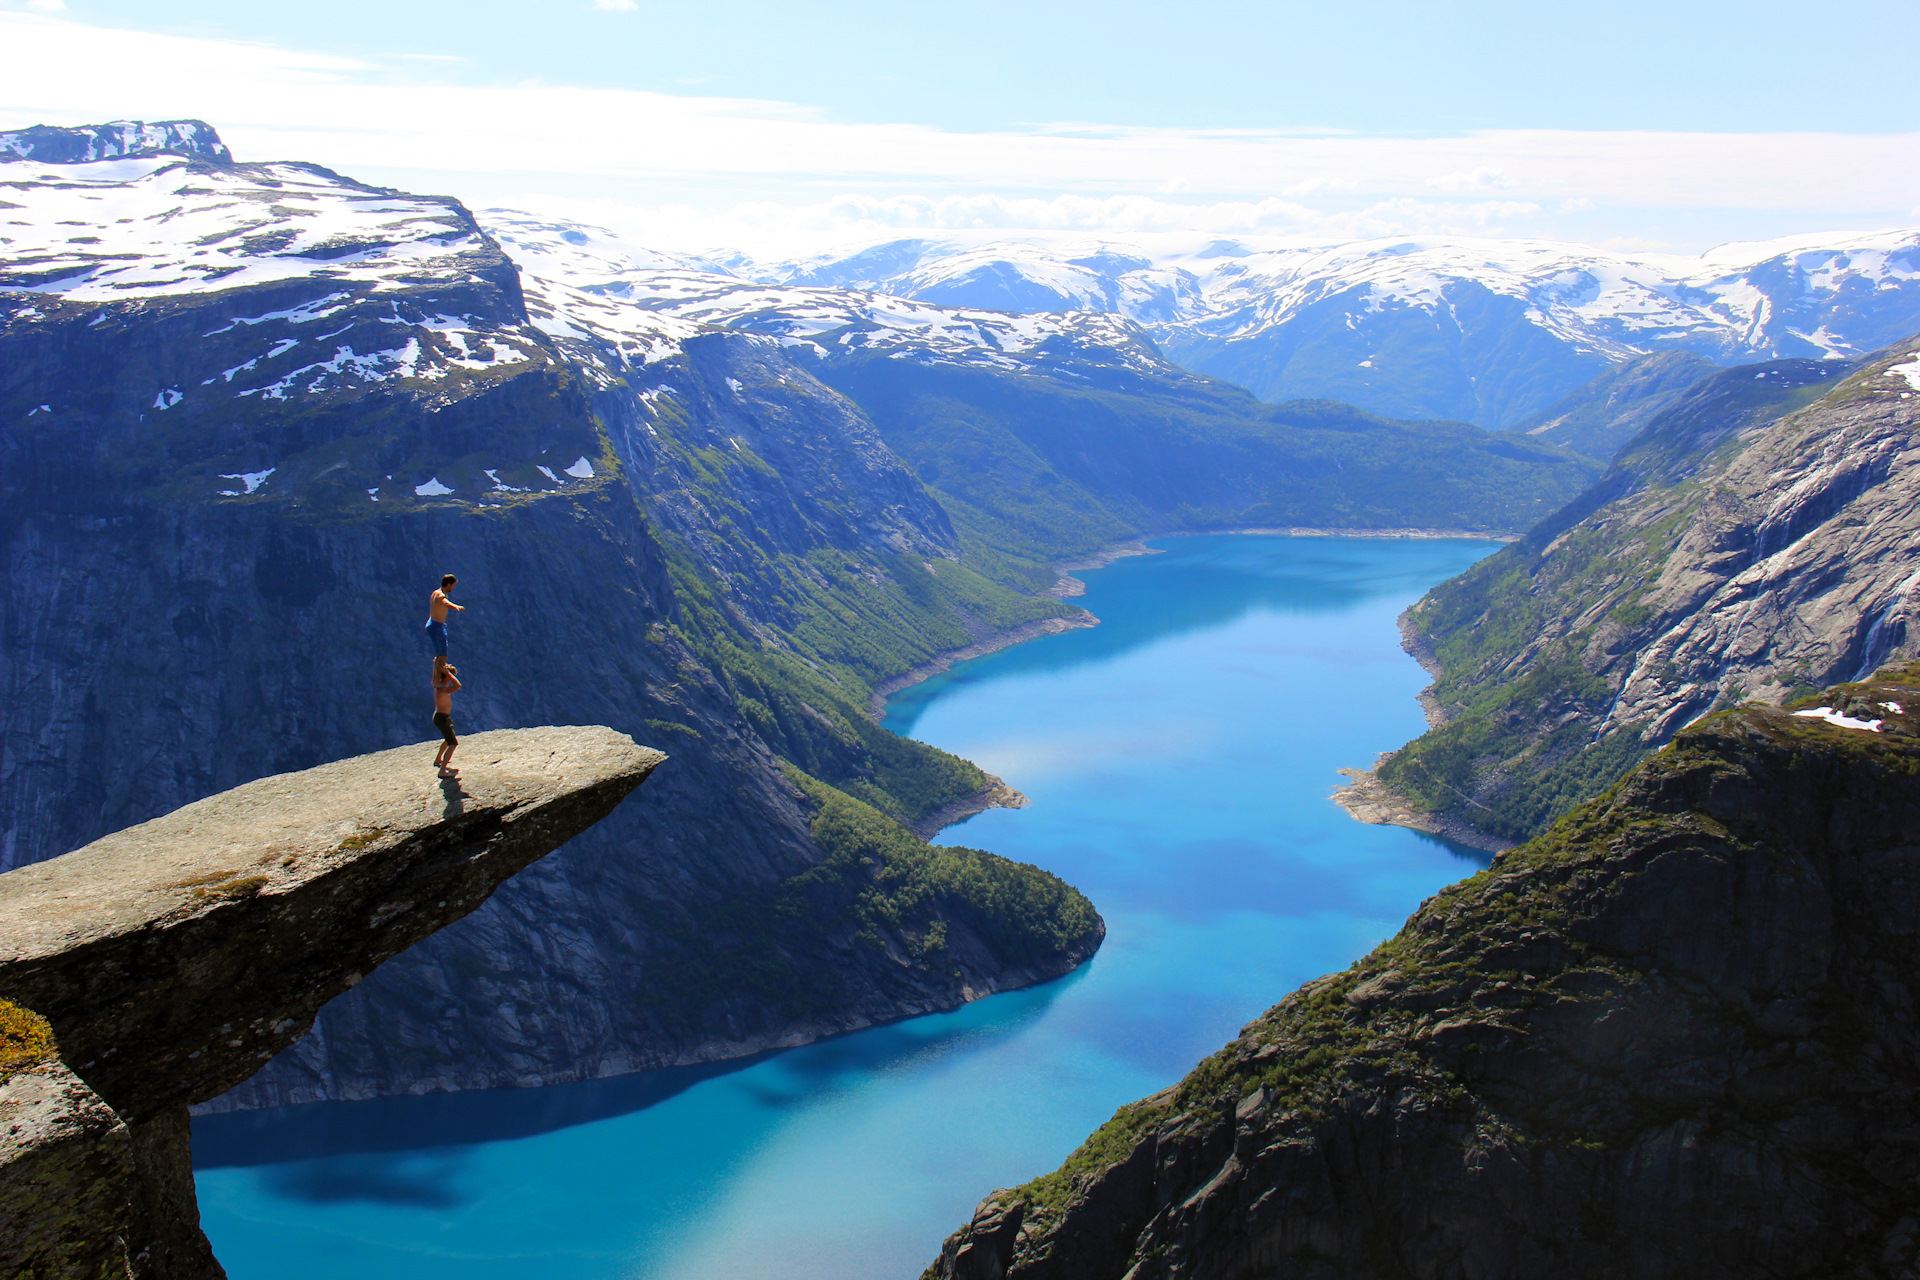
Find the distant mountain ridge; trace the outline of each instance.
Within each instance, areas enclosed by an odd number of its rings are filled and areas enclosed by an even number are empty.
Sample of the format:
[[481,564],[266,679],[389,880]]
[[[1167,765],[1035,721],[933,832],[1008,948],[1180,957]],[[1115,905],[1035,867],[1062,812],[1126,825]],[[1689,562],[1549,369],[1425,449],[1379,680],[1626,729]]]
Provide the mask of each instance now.
[[1639,434],[1657,415],[1678,402],[1690,388],[1719,368],[1711,361],[1687,351],[1671,350],[1634,358],[1604,372],[1540,413],[1518,424],[1516,431],[1569,448],[1599,461],[1607,461],[1628,441]]
[[202,120],[185,119],[159,122],[121,121],[81,127],[33,126],[23,130],[0,132],[0,162],[19,158],[66,164],[121,158],[135,158],[165,153],[221,164],[232,164],[233,158],[213,127]]
[[944,305],[1031,312],[1081,309],[1123,315],[1138,321],[1175,363],[1249,388],[1265,399],[1336,398],[1391,417],[1465,419],[1493,429],[1517,426],[1616,363],[1655,352],[1686,351],[1723,365],[1779,358],[1859,357],[1920,328],[1920,230],[1909,228],[1722,246],[1697,256],[1622,251],[1540,241],[1420,236],[1325,244],[1162,235],[1123,239],[1009,238],[985,243],[913,237],[780,263],[735,265],[734,271],[767,282],[864,289]]

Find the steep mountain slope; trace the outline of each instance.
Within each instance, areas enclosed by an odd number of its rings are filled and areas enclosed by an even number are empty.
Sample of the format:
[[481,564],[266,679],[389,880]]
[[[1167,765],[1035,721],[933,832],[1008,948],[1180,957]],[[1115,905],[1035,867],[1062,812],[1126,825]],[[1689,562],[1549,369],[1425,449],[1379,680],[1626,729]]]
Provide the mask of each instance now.
[[1595,488],[1511,546],[1429,593],[1407,616],[1441,670],[1433,693],[1449,719],[1383,763],[1378,776],[1417,805],[1517,840],[1535,833],[1572,804],[1608,786],[1627,765],[1709,709],[1751,697],[1776,698],[1861,674],[1920,645],[1920,628],[1910,627],[1917,586],[1916,485],[1920,485],[1915,343],[1910,340],[1856,366],[1841,380],[1832,362],[1787,361],[1723,371],[1698,385],[1627,447]]
[[1913,1189],[1919,1184],[1920,1042],[1914,1018],[1920,873],[1920,664],[1822,698],[1870,731],[1752,703],[1690,728],[1611,793],[1422,906],[1399,934],[1346,971],[1306,984],[1168,1090],[1123,1108],[1056,1171],[988,1198],[926,1274],[944,1280],[1207,1280],[1254,1277],[1520,1280],[1524,1277],[1900,1277],[1920,1269]]
[[[1068,970],[1096,946],[1102,929],[1089,903],[1050,875],[969,850],[931,850],[897,824],[990,784],[967,762],[884,733],[864,718],[864,670],[889,673],[968,634],[964,621],[994,608],[1065,612],[959,571],[946,517],[853,408],[758,339],[666,323],[648,354],[687,384],[726,388],[732,372],[766,374],[675,434],[607,416],[600,371],[574,363],[527,310],[515,267],[458,203],[367,187],[306,164],[234,165],[161,137],[139,154],[92,162],[1,164],[0,539],[5,551],[0,760],[4,866],[38,860],[249,778],[426,738],[422,592],[452,567],[470,609],[453,626],[463,728],[600,722],[672,751],[651,803],[600,826],[468,918],[327,1007],[315,1032],[227,1101],[269,1102],[572,1079],[735,1054],[940,1007]],[[675,464],[702,471],[707,489],[657,494],[647,486]],[[961,584],[929,588],[944,564]],[[782,609],[809,625],[771,626]]]
[[[1263,405],[1240,388],[1188,373],[1165,361],[1140,326],[1119,316],[1089,312],[1026,315],[936,306],[844,289],[760,285],[667,263],[595,229],[489,210],[486,224],[522,265],[536,315],[565,316],[581,342],[638,353],[655,325],[692,321],[776,337],[790,357],[865,409],[883,440],[912,466],[956,524],[965,562],[1035,590],[1052,585],[1051,562],[1088,554],[1113,540],[1175,529],[1283,525],[1458,528],[1501,531],[1523,528],[1594,474],[1586,460],[1513,437],[1494,437],[1461,423],[1392,422],[1336,404]],[[676,405],[680,384],[630,369],[619,377],[655,405]]]
[[760,280],[858,287],[927,301],[1022,311],[1097,310],[1140,320],[1170,358],[1190,369],[1250,388],[1266,400],[1331,397],[1391,417],[1457,419],[1503,429],[1527,420],[1614,364],[1641,354],[1684,350],[1722,364],[1785,357],[1858,356],[1920,328],[1920,233],[1909,229],[1723,246],[1701,256],[1639,255],[1548,242],[1420,237],[1332,245],[1151,235],[1125,242],[1076,239],[902,240],[796,262],[739,267]]
[[1687,390],[1719,368],[1713,362],[1684,351],[1669,351],[1633,358],[1611,368],[1540,413],[1518,424],[1513,430],[1604,462],[1611,460],[1620,447],[1641,433],[1654,418],[1677,402]]

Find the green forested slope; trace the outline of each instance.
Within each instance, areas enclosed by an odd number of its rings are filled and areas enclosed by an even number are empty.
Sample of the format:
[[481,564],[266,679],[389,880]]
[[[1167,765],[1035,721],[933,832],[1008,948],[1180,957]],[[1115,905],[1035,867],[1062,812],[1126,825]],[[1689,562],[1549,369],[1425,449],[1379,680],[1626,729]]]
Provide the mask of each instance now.
[[1564,450],[1460,423],[1395,421],[1328,400],[1265,405],[1237,387],[1189,375],[1076,365],[1050,375],[872,357],[838,362],[819,371],[822,379],[862,406],[885,441],[910,464],[947,510],[968,551],[988,570],[1038,585],[1047,562],[1086,553],[1118,538],[1164,531],[1253,527],[1449,528],[1493,532],[1519,531],[1578,492],[1601,470],[1594,462]]

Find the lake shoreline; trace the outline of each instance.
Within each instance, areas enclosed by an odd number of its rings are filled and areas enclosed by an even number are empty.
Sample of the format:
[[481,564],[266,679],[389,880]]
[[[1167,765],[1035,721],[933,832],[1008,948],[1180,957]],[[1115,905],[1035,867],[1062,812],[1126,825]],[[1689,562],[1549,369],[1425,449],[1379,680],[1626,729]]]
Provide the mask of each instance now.
[[[1515,843],[1481,831],[1458,819],[1417,809],[1368,771],[1342,769],[1354,782],[1335,791],[1334,800],[1361,822],[1405,826],[1495,853]],[[875,685],[866,712],[875,723],[883,722],[889,698],[948,670],[955,664],[994,653],[1027,641],[1100,624],[1096,616],[1081,608],[1078,614],[1042,620],[988,635],[968,645],[948,651]],[[1326,528],[1278,526],[1164,531],[1146,537],[1199,537],[1212,535],[1389,539],[1462,539],[1514,542],[1522,535],[1498,532],[1425,528]],[[987,789],[953,801],[907,827],[929,842],[942,830],[993,808],[1026,808],[1028,798],[996,776],[990,775]],[[1084,596],[1087,585],[1076,573],[1102,568],[1127,557],[1165,554],[1146,545],[1144,537],[1112,543],[1090,556],[1055,563],[1056,583],[1044,593],[1060,601]],[[1431,650],[1402,613],[1399,621],[1403,647],[1437,681],[1440,671]],[[1417,695],[1431,729],[1446,719],[1429,686]]]
[[[1349,779],[1348,785],[1336,788],[1330,798],[1357,821],[1378,825],[1395,825],[1439,836],[1495,854],[1521,843],[1479,829],[1454,814],[1430,812],[1417,806],[1378,776],[1378,771],[1397,752],[1385,752],[1378,757],[1372,769],[1341,768],[1335,771]],[[1411,620],[1411,608],[1396,619],[1401,637],[1401,647],[1436,682],[1421,690],[1417,696],[1430,730],[1443,726],[1450,718],[1433,690],[1443,673],[1436,653]]]

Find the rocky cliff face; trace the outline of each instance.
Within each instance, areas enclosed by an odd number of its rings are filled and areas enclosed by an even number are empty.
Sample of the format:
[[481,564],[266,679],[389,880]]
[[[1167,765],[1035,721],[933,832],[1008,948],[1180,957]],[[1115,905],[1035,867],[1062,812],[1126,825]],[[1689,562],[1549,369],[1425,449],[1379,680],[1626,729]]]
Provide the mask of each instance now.
[[1796,360],[1724,371],[1699,384],[1626,449],[1591,491],[1513,545],[1426,596],[1407,616],[1441,667],[1434,693],[1450,720],[1383,763],[1379,776],[1418,804],[1517,840],[1535,833],[1572,804],[1605,788],[1634,760],[1706,711],[1751,697],[1777,699],[1848,679],[1915,652],[1915,500],[1920,478],[1911,340],[1851,367]]
[[[923,1011],[1068,970],[1098,945],[1100,923],[1082,898],[1043,873],[965,851],[951,853],[1031,909],[1021,921],[986,911],[922,865],[936,856],[897,826],[992,784],[968,763],[882,732],[864,716],[869,677],[967,640],[970,619],[1000,611],[1072,612],[962,571],[943,515],[855,409],[782,358],[773,342],[670,319],[626,324],[617,366],[560,345],[584,332],[545,306],[531,312],[515,266],[457,203],[371,188],[305,165],[231,165],[155,154],[101,165],[14,161],[9,256],[0,265],[0,539],[5,549],[0,684],[0,866],[24,866],[252,777],[417,740],[429,731],[422,596],[450,568],[463,578],[452,649],[467,686],[455,712],[463,730],[552,722],[605,723],[675,752],[649,808],[623,813],[328,1008],[312,1036],[221,1106],[575,1079],[751,1051]],[[671,378],[688,390],[673,412],[648,407]],[[690,971],[742,978],[732,986],[669,981]],[[882,833],[834,819],[851,804]]]
[[0,1266],[8,1275],[197,1277],[222,1275],[197,1224],[186,1110],[243,1080],[306,1032],[322,1005],[400,951],[478,907],[506,879],[607,815],[666,758],[608,729],[596,728],[499,730],[470,737],[457,774],[421,768],[421,747],[403,748],[255,781],[54,858],[0,876],[0,1111],[8,1125],[0,1150]]
[[1171,1089],[1123,1109],[1056,1172],[988,1198],[927,1274],[944,1278],[1359,1277],[1886,1277],[1920,1275],[1919,1160],[1912,1140],[1920,1115],[1920,1042],[1914,1016],[1920,881],[1920,663],[1830,693],[1804,715],[1752,703],[1697,723],[1610,793],[1424,905],[1397,936],[1345,972],[1308,983]]

